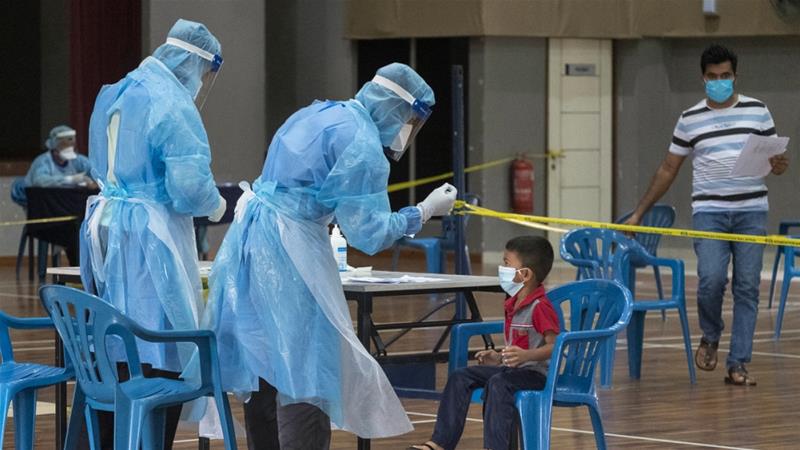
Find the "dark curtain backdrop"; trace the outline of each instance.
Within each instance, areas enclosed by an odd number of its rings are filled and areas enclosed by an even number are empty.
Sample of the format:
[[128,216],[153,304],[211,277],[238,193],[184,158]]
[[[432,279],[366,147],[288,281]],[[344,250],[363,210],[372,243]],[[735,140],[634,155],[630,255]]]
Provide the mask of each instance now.
[[114,83],[136,67],[142,58],[141,41],[142,26],[141,19],[142,13],[141,0],[72,0],[70,6],[70,72],[71,78],[70,101],[70,122],[77,131],[77,149],[87,152],[89,121],[97,93],[102,85]]

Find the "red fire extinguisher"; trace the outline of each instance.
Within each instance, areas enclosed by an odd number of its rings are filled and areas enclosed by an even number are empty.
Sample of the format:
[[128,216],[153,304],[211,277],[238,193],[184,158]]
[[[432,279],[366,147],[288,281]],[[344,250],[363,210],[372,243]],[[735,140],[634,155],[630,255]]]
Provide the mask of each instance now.
[[512,161],[510,173],[511,187],[511,205],[513,212],[521,214],[529,214],[533,213],[534,203],[534,164],[530,161],[526,159],[524,154],[520,154]]

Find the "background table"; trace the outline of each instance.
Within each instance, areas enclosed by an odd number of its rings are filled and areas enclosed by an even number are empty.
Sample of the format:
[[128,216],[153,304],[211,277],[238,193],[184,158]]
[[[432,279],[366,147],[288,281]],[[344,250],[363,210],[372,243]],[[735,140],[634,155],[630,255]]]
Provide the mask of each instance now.
[[213,226],[223,224],[231,223],[233,219],[236,202],[243,192],[238,185],[230,183],[225,183],[217,186],[221,196],[226,200],[226,210],[223,216],[219,222],[212,222],[206,217],[194,217],[194,223],[195,227],[208,226]]
[[209,245],[207,237],[207,228],[210,226],[224,225],[232,222],[234,217],[235,209],[236,204],[243,191],[237,185],[230,183],[227,183],[217,186],[221,196],[226,200],[226,210],[219,222],[212,222],[206,217],[194,217],[194,223],[197,249],[200,259],[204,260],[208,259],[208,255]]
[[80,226],[85,214],[87,199],[92,195],[98,194],[99,190],[79,187],[30,187],[25,189],[28,201],[27,210],[27,220],[69,216],[77,216],[73,221],[26,225],[28,234],[40,240],[63,247],[67,254],[70,264],[78,264],[78,237]]

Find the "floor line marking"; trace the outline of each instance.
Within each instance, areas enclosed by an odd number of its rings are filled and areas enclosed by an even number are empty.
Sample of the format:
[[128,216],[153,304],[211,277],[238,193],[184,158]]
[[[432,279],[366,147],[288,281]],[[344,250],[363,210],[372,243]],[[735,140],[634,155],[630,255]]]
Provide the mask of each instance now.
[[[635,440],[642,440],[652,442],[675,444],[694,447],[699,447],[732,450],[755,450],[750,448],[740,447],[735,447],[713,444],[709,444],[686,441],[647,437],[643,436],[629,435],[605,432],[606,436]],[[563,432],[568,432],[582,434],[589,434],[594,435],[593,431],[582,430],[558,427],[551,427],[551,430]],[[420,413],[407,411],[407,415],[415,415],[425,417],[436,417],[435,414]],[[468,421],[483,422],[481,419],[473,419],[467,418]],[[429,423],[434,421],[420,421],[411,423]]]

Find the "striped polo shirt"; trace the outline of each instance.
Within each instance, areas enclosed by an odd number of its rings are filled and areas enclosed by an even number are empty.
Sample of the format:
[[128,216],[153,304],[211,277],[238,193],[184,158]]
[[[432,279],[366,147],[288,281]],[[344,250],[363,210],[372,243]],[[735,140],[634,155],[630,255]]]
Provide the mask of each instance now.
[[763,177],[731,177],[729,174],[740,154],[749,135],[776,136],[776,131],[772,117],[765,104],[753,98],[739,95],[737,102],[730,107],[722,109],[710,109],[705,99],[683,113],[676,124],[669,152],[683,156],[693,155],[693,213],[701,212],[744,211],[768,211],[768,200],[766,195],[755,198],[736,200],[703,197],[723,197],[768,191]]

